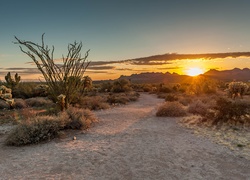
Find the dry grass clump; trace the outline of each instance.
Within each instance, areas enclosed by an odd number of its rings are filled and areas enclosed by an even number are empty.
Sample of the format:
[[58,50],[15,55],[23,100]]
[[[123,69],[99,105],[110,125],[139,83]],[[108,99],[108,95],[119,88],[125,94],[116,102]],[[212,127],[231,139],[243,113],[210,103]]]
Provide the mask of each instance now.
[[127,94],[130,101],[137,101],[140,96],[140,94],[136,92],[132,92]]
[[192,97],[188,96],[184,96],[180,98],[179,97],[178,103],[179,101],[182,105],[187,106],[191,103],[192,103],[193,99]]
[[179,98],[177,96],[173,94],[168,94],[167,96],[166,94],[165,101],[173,102],[174,101],[178,101]]
[[108,96],[107,101],[107,102],[112,105],[121,104],[126,104],[130,101],[128,97],[125,96],[127,95],[116,94],[115,94]]
[[136,101],[139,98],[140,94],[135,92],[130,92],[126,93],[119,93],[109,94],[109,96],[107,98],[107,102],[112,105],[122,104],[126,104],[132,101]]
[[193,102],[189,105],[187,110],[188,110],[189,113],[196,114],[204,116],[206,115],[208,109],[208,105],[204,103],[200,100],[199,99]]
[[130,101],[128,96],[124,93],[118,93],[120,94],[115,93],[117,94],[110,94],[107,98],[107,102],[112,105],[119,104],[126,104]]
[[3,100],[0,99],[0,109],[9,109],[9,105]]
[[84,96],[86,97],[81,97],[78,102],[77,104],[82,108],[84,108],[88,109],[93,110],[108,109],[110,107],[108,103],[107,104],[106,99],[100,96]]
[[76,129],[81,130],[88,129],[91,125],[92,123],[97,122],[97,120],[93,113],[88,109],[82,109],[71,107],[67,109],[66,112],[62,113],[61,116],[67,116],[66,123],[64,128],[67,129]]
[[[97,121],[95,117],[90,110],[76,108],[70,107],[66,111],[61,113],[56,116],[55,115],[51,116],[46,115],[42,116],[29,116],[34,118],[29,118],[25,120],[23,119],[11,132],[8,136],[5,142],[8,145],[19,146],[31,144],[35,144],[40,142],[52,139],[58,136],[61,131],[67,129],[76,129],[81,130],[86,129],[90,127],[92,123]],[[21,116],[21,118],[25,118],[27,116]]]
[[15,100],[14,102],[15,102],[13,107],[16,109],[21,109],[29,107],[28,106],[25,100],[20,98],[16,99]]
[[174,117],[181,117],[186,115],[186,111],[182,104],[179,104],[181,103],[174,101],[176,102],[167,102],[161,106],[159,108],[157,112],[156,111],[156,116]]
[[59,118],[54,116],[36,116],[38,117],[34,117],[32,120],[24,121],[26,122],[20,124],[13,130],[11,132],[8,136],[6,140],[6,144],[9,145],[18,146],[30,144],[34,144],[39,142],[51,139],[57,136],[60,129],[61,129],[60,124],[61,124]]
[[30,98],[25,100],[28,106],[33,107],[39,107],[50,106],[54,104],[50,99],[42,97],[37,97],[33,98]]

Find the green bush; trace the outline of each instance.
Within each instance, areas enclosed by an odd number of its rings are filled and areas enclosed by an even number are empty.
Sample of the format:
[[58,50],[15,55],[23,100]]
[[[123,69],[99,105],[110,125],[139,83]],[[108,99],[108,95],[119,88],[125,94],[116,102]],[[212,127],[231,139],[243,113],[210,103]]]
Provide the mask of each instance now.
[[156,111],[156,116],[175,117],[181,117],[186,115],[186,111],[183,106],[183,105],[178,102],[174,101],[176,102],[167,102],[158,108],[157,113]]

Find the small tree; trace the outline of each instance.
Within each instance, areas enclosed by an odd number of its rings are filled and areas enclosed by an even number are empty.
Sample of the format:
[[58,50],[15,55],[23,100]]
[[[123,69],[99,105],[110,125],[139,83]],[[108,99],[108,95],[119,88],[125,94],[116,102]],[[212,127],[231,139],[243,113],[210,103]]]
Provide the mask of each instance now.
[[[88,54],[89,54],[89,50],[86,52],[84,57],[81,57],[82,42],[78,43],[76,42],[68,45],[68,52],[66,57],[62,56],[62,62],[57,64],[53,58],[54,48],[53,45],[51,50],[47,45],[44,44],[44,33],[42,36],[42,45],[36,44],[30,41],[21,40],[15,36],[17,42],[13,42],[19,45],[21,51],[26,54],[33,60],[36,65],[38,69],[42,74],[45,80],[54,99],[57,99],[58,96],[62,94],[65,95],[65,107],[61,109],[67,109],[72,101],[76,93],[79,93],[84,84],[83,85],[84,74],[89,64],[87,60]],[[23,49],[24,46],[27,49]],[[70,78],[74,76],[76,78]],[[80,81],[76,79],[82,80]]]

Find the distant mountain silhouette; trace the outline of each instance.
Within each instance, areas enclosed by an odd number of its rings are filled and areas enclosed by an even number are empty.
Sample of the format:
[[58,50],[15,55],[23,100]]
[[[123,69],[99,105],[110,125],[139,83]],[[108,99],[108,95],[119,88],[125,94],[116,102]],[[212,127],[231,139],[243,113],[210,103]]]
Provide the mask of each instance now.
[[176,73],[170,74],[172,73],[166,72],[167,73],[152,72],[149,73],[133,74],[130,76],[120,76],[119,80],[120,79],[127,79],[131,81],[133,83],[178,83],[190,81],[188,80],[191,79],[191,77],[186,75],[180,75]]
[[[180,75],[176,73],[172,73],[172,74],[168,72],[164,73],[154,72],[149,72],[151,73],[147,73],[133,74],[129,76],[120,76],[119,79],[127,79],[131,81],[133,83],[175,83],[190,82],[192,79],[192,77],[187,75]],[[218,80],[225,81],[229,82],[234,80],[239,81],[243,81],[245,82],[250,80],[250,69],[246,68],[242,69],[242,70],[238,68],[233,68],[235,69],[229,70],[220,71],[213,69],[212,69],[203,74],[202,76]]]
[[212,69],[203,74],[205,75],[204,76],[224,81],[234,81],[232,80],[241,81],[245,81],[245,82],[250,80],[250,70],[249,68],[245,68],[241,70],[242,69],[236,68],[235,68],[231,70],[217,71],[219,70]]

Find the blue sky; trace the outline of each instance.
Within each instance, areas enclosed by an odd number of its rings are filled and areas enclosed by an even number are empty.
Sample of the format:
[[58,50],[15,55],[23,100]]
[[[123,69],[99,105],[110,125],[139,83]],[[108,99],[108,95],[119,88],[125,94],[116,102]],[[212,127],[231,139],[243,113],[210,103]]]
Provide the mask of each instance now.
[[90,49],[89,60],[93,62],[100,61],[108,62],[148,56],[167,53],[208,53],[231,52],[245,52],[250,50],[250,0],[244,0],[175,0],[171,1],[165,0],[66,0],[45,0],[41,1],[21,0],[0,1],[0,68],[32,68],[27,62],[32,61],[26,55],[22,54],[17,45],[13,44],[14,36],[24,40],[29,40],[39,43],[41,39],[41,35],[45,32],[45,42],[49,45],[55,45],[55,57],[60,58],[62,54],[66,54],[67,45],[75,40],[83,42],[83,52]]

